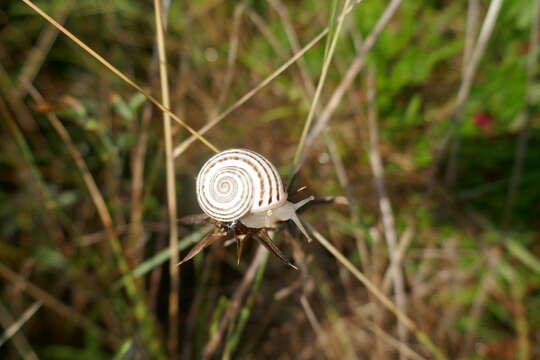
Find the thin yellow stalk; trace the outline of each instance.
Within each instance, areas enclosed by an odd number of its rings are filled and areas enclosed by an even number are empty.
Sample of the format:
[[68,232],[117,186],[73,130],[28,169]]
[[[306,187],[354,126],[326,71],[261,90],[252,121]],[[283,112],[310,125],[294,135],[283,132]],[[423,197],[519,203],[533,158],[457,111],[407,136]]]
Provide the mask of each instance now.
[[[169,114],[164,112],[163,119],[165,143],[166,163],[166,179],[169,225],[169,243],[171,251],[171,258],[169,262],[170,282],[169,305],[169,336],[168,341],[169,357],[174,360],[178,352],[178,318],[179,284],[178,250],[177,239],[177,209],[175,183],[174,161],[172,140],[171,121]],[[162,12],[161,0],[154,0],[154,7],[157,41],[162,100],[165,107],[170,108],[170,103],[166,55],[165,46],[163,16],[166,16],[166,12]]]
[[20,0],[24,3],[63,33],[84,50],[110,70],[112,72],[129,85],[141,93],[158,108],[169,115],[173,119],[190,132],[194,136],[214,152],[219,152],[218,148],[213,145],[205,138],[176,115],[167,107],[162,104],[140,86],[119,70],[106,60],[100,55],[79,39],[72,33],[60,24],[29,0]]

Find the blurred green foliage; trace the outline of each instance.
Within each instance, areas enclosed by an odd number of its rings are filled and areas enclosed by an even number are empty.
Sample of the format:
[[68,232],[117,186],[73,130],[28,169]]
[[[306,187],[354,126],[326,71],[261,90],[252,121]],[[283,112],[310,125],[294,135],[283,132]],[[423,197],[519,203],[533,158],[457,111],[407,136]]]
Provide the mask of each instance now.
[[[538,118],[540,88],[537,82],[526,88],[532,1],[505,1],[460,119],[456,182],[451,186],[442,185],[447,157],[437,160],[437,147],[452,130],[453,105],[461,80],[467,9],[467,1],[404,1],[367,56],[366,66],[376,73],[376,108],[388,191],[400,238],[411,225],[415,231],[403,262],[410,316],[450,358],[456,358],[467,342],[473,342],[466,359],[499,359],[540,357],[540,316],[538,218],[540,211],[540,134]],[[162,347],[166,350],[168,281],[165,176],[161,114],[139,95],[61,34],[47,53],[32,84],[45,96],[43,103],[26,94],[14,100],[20,72],[48,25],[19,0],[0,5],[0,224],[0,261],[103,329],[96,332],[50,318],[52,308],[41,310],[23,329],[40,359],[148,359],[143,326],[137,322],[137,309],[118,284],[132,276],[140,288]],[[168,10],[167,49],[174,111],[196,129],[227,108],[282,64],[293,52],[281,18],[268,1],[201,0],[192,2],[172,1]],[[219,352],[223,358],[315,358],[319,345],[298,299],[305,294],[312,301],[321,330],[331,344],[326,357],[345,354],[352,348],[360,355],[374,350],[372,344],[346,334],[373,334],[357,311],[370,300],[368,293],[315,244],[306,245],[280,232],[275,240],[305,266],[300,273],[290,272],[272,258],[260,269],[252,287],[226,331]],[[311,148],[299,182],[319,196],[352,194],[351,209],[343,206],[316,207],[304,215],[380,286],[388,263],[378,199],[367,154],[366,77],[361,73],[333,116],[329,128],[350,186],[342,189],[324,141],[319,141]],[[38,1],[43,10],[55,17],[67,8],[66,27],[153,94],[159,94],[155,49],[153,10],[150,1]],[[265,154],[286,174],[309,109],[308,94],[295,64],[207,134],[219,148],[248,147]],[[245,259],[238,267],[231,248],[214,247],[182,267],[180,322],[183,358],[200,358],[209,339],[216,333],[249,263]],[[336,49],[320,104],[326,103],[388,4],[387,0],[364,0],[350,13]],[[46,118],[47,113],[57,115],[82,154],[107,203],[131,270],[125,274],[116,266],[101,223],[81,175],[61,137]],[[284,2],[301,45],[307,43],[330,23],[331,4],[312,0]],[[176,162],[177,197],[181,216],[198,212],[193,191],[196,172],[210,153],[200,144],[194,144]],[[520,129],[530,114],[532,120],[522,177],[507,229],[503,227],[509,182]],[[14,314],[21,314],[32,299],[12,282],[1,280],[0,296]],[[325,57],[324,39],[304,56],[305,68],[315,85]],[[231,70],[229,56],[235,10],[243,6],[231,87],[225,91],[225,75]],[[182,226],[179,245],[183,251],[203,234]],[[396,326],[381,308],[371,303],[382,314],[378,320],[391,335]],[[17,359],[18,350],[11,344],[0,349],[0,358]],[[373,264],[365,264],[357,245],[365,240]],[[410,339],[410,347],[427,357],[426,349]],[[177,145],[188,135],[179,127],[174,136]],[[480,25],[490,1],[481,1]],[[255,15],[262,19],[267,35],[252,20]],[[120,337],[113,345],[105,337],[106,332]],[[436,187],[427,181],[434,172]],[[480,315],[474,310],[483,297]],[[532,104],[527,104],[526,91],[531,93]],[[246,245],[250,257],[255,246]]]

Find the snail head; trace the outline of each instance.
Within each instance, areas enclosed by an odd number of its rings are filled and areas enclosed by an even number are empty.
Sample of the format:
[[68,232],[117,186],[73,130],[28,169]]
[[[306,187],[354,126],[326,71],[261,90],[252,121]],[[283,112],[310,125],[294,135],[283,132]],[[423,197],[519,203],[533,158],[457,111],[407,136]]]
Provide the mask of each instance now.
[[258,213],[249,213],[240,219],[241,223],[250,228],[274,228],[277,222],[292,220],[295,224],[308,240],[311,243],[311,239],[296,213],[298,209],[299,209],[307,203],[315,199],[313,195],[301,201],[296,203],[288,201],[283,202],[280,206]]

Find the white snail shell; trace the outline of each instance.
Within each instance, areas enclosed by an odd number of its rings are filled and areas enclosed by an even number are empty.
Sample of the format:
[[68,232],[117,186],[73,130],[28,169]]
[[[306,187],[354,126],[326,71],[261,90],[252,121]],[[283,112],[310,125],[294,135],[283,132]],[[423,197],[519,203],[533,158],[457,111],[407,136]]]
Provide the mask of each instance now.
[[277,169],[264,157],[254,152],[244,149],[230,149],[217,154],[208,160],[201,169],[197,178],[197,192],[199,204],[204,212],[210,217],[219,221],[228,222],[239,219],[250,212],[254,213],[261,212],[274,208],[286,201],[287,197],[283,190],[283,185]]
[[296,204],[290,203],[287,198],[279,172],[266,158],[259,154],[246,149],[231,149],[216,154],[203,165],[197,177],[197,196],[199,204],[204,213],[216,220],[223,222],[241,221],[246,226],[255,228],[272,227],[278,221],[293,220],[309,239],[296,214],[297,209],[313,199],[313,196]]

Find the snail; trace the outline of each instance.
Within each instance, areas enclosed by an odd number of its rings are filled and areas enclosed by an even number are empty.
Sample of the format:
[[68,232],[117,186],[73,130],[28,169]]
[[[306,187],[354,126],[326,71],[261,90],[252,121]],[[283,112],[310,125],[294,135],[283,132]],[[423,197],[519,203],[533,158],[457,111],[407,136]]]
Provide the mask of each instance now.
[[311,241],[310,237],[301,222],[296,212],[300,208],[315,198],[311,196],[296,203],[288,202],[288,195],[284,190],[282,179],[275,166],[262,155],[247,149],[230,149],[221,152],[210,158],[202,167],[196,179],[196,189],[199,206],[206,215],[206,219],[192,216],[179,220],[185,223],[191,223],[212,222],[216,227],[195,246],[181,262],[185,262],[194,256],[204,248],[220,238],[236,238],[239,259],[242,249],[242,241],[239,240],[238,235],[257,240],[290,266],[295,267],[291,263],[272,242],[267,233],[267,229],[275,227],[278,222],[292,220],[306,238]]
[[250,228],[270,228],[275,226],[278,221],[292,220],[308,240],[311,240],[295,211],[314,198],[310,197],[295,204],[289,202],[279,173],[273,164],[262,155],[246,149],[231,149],[216,154],[204,164],[197,177],[197,198],[202,211],[213,219],[223,222],[234,222],[238,221]]

